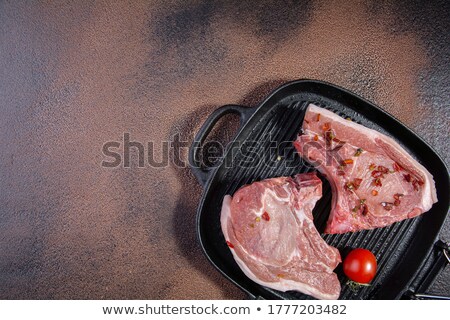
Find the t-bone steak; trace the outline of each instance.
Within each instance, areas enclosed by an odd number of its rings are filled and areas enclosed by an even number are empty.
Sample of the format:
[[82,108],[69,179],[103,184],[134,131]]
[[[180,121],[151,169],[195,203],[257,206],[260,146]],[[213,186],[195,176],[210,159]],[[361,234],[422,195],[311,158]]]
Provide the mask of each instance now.
[[312,209],[317,201],[322,195],[322,183],[315,173],[305,173],[290,177],[281,177],[268,179],[250,184],[239,189],[232,197],[228,195],[224,197],[221,214],[221,227],[227,243],[237,263],[243,272],[253,281],[264,286],[281,291],[296,290],[320,299],[338,299],[340,292],[340,284],[336,275],[333,271],[341,260],[338,250],[328,245],[321,237],[313,223]]
[[387,226],[395,222],[414,217],[428,211],[437,200],[436,191],[432,175],[420,164],[414,159],[393,139],[376,131],[341,117],[330,111],[311,104],[307,108],[302,127],[302,132],[294,143],[299,154],[314,165],[326,176],[331,185],[333,194],[331,212],[326,226],[325,233],[342,233]]

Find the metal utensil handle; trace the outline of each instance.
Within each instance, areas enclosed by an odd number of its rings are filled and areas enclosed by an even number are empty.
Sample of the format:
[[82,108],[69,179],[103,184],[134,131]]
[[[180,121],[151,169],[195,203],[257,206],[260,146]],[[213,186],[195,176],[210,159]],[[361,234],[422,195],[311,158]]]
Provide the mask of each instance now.
[[228,114],[233,113],[239,115],[240,119],[240,125],[238,133],[243,126],[254,112],[255,108],[249,108],[237,105],[226,105],[217,109],[207,118],[195,136],[194,140],[189,150],[189,163],[195,176],[202,186],[204,186],[208,180],[210,176],[212,168],[204,166],[197,156],[198,152],[206,138],[220,118]]
[[425,294],[419,293],[415,293],[417,294],[412,294],[414,295],[410,298],[417,300],[431,299],[436,300],[450,300],[450,297],[437,295]]
[[[419,293],[409,292],[408,295],[409,298],[418,300],[427,299],[446,300],[450,300],[450,297],[425,293]],[[438,241],[436,244],[437,247],[440,248],[440,252],[443,254],[440,256],[445,258],[443,263],[444,265],[441,269],[450,264],[450,243],[446,243],[442,241]]]
[[447,260],[448,264],[450,264],[450,256],[449,252],[450,244],[447,244],[448,247],[447,248],[443,248],[443,253]]

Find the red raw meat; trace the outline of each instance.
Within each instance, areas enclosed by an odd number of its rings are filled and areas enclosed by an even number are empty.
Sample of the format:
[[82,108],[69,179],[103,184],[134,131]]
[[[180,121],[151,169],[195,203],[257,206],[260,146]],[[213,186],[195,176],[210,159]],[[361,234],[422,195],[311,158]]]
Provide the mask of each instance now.
[[314,165],[321,172],[326,175],[333,191],[332,209],[326,226],[325,233],[342,233],[387,226],[395,222],[414,217],[428,211],[437,200],[436,191],[432,175],[420,164],[414,159],[393,139],[376,131],[345,119],[328,110],[310,104],[306,112],[301,133],[294,144],[299,154]]
[[284,177],[268,179],[245,186],[238,190],[233,197],[228,195],[224,198],[221,215],[221,227],[228,245],[238,265],[249,278],[262,285],[281,291],[296,290],[320,299],[338,299],[340,292],[340,284],[336,275],[333,271],[341,260],[338,250],[330,246],[323,240],[313,224],[312,210],[315,204],[322,194],[322,182],[314,173],[298,174],[294,178]]

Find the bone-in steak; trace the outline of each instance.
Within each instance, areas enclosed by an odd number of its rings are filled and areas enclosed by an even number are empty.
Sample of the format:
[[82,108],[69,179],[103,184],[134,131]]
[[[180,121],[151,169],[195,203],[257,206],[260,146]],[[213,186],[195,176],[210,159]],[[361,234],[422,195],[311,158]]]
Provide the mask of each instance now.
[[238,265],[249,278],[262,285],[281,291],[296,290],[310,295],[320,299],[337,299],[340,293],[340,284],[336,275],[333,271],[341,260],[338,250],[326,244],[316,229],[313,223],[312,209],[322,194],[322,182],[314,173],[297,174],[294,178],[284,177],[268,179],[245,186],[238,190],[232,197],[227,195],[224,199],[221,214],[221,227],[228,245]]
[[317,167],[327,178],[331,185],[333,193],[332,208],[325,231],[327,233],[342,233],[386,226],[401,220],[417,216],[429,210],[437,200],[433,177],[425,168],[414,159],[393,139],[376,131],[345,119],[328,110],[310,104],[306,112],[301,133],[294,144],[299,154]]

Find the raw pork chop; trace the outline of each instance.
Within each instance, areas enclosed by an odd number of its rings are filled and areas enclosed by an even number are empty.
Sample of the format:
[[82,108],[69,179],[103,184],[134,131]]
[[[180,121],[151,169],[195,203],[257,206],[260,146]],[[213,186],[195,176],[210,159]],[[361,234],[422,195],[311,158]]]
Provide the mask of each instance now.
[[268,179],[245,186],[238,190],[233,197],[228,195],[224,198],[221,215],[221,227],[228,245],[237,263],[245,274],[254,281],[262,285],[281,291],[296,290],[310,295],[320,299],[338,299],[340,292],[340,284],[336,275],[333,271],[341,260],[338,250],[326,244],[316,229],[313,223],[312,209],[322,194],[322,182],[314,173],[297,174],[294,178],[284,177]]
[[327,233],[342,233],[386,226],[398,221],[417,216],[429,210],[437,200],[436,191],[432,175],[420,164],[415,160],[394,140],[378,132],[343,118],[329,111],[310,104],[306,112],[303,124],[303,134],[299,135],[294,144],[300,155],[316,166],[320,171],[326,175],[331,185],[333,193],[332,208],[325,231]]

